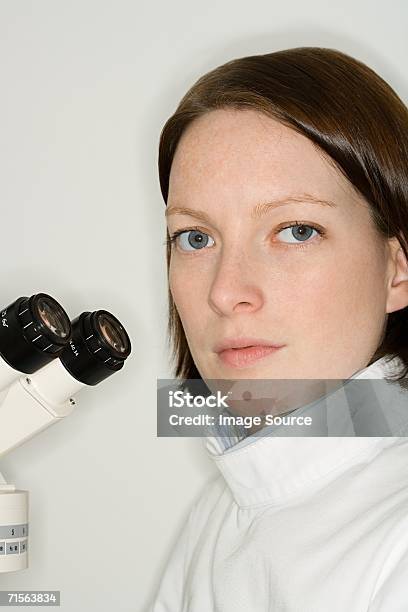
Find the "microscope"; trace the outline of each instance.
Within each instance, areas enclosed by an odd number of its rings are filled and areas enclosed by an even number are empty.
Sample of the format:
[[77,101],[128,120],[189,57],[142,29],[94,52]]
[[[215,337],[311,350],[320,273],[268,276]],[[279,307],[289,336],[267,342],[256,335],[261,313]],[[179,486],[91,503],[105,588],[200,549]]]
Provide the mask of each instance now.
[[[118,319],[106,310],[82,313],[71,321],[63,307],[49,294],[39,293],[28,297],[20,297],[7,307],[0,310],[0,457],[41,431],[69,415],[76,405],[75,395],[84,387],[96,385],[122,368],[131,351],[131,344],[128,334]],[[0,573],[28,568],[28,491],[16,489],[15,485],[7,483],[0,473]]]

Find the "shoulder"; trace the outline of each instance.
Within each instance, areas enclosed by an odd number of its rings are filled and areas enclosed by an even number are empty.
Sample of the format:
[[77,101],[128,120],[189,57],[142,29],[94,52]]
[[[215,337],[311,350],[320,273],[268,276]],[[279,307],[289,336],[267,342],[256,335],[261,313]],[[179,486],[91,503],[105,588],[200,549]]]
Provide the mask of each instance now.
[[228,499],[225,482],[220,475],[212,479],[205,484],[196,500],[191,507],[186,522],[177,538],[161,579],[158,591],[149,612],[162,612],[172,610],[181,610],[182,608],[188,569],[193,553],[201,534],[204,530],[208,519],[223,499]]
[[233,498],[223,476],[220,474],[210,479],[206,484],[205,484],[193,505],[190,512],[190,521],[197,523],[199,521],[205,520],[205,518],[216,511],[221,507],[224,507],[232,502]]
[[399,612],[402,610],[408,610],[408,591],[407,587],[408,577],[408,515],[405,515],[404,519],[399,521],[393,530],[393,543],[383,564],[375,585],[369,607],[369,612]]
[[395,444],[386,449],[381,455],[383,462],[382,479],[383,483],[381,487],[384,491],[384,512],[383,523],[387,528],[382,547],[384,558],[373,592],[368,612],[397,612],[408,609],[408,471],[406,467],[408,460],[408,438],[404,437],[395,440]]

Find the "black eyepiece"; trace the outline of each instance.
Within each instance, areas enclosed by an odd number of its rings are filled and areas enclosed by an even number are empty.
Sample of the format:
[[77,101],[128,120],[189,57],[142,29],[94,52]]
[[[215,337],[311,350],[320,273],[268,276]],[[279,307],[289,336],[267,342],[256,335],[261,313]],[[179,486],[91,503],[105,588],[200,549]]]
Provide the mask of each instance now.
[[71,336],[71,325],[68,315],[59,303],[52,297],[44,293],[39,293],[29,297],[21,297],[7,307],[1,310],[0,341],[0,355],[12,368],[24,373],[31,374],[44,366],[60,354],[68,344]]
[[53,343],[59,343],[65,346],[71,333],[71,326],[68,316],[59,304],[52,298],[45,294],[38,294],[30,298],[31,306],[37,317],[38,321],[43,323],[44,327],[44,335],[50,338],[52,337]]
[[124,359],[129,355],[130,349],[130,341],[126,332],[118,320],[109,313],[102,310],[94,313],[94,323],[96,328],[98,329],[101,340],[107,343],[108,349],[119,359]]
[[72,337],[68,345],[60,356],[61,361],[70,374],[79,381],[89,385],[95,385],[122,368],[124,363],[131,351],[131,344],[128,334],[118,319],[106,310],[100,310],[93,312],[84,312],[72,321]]

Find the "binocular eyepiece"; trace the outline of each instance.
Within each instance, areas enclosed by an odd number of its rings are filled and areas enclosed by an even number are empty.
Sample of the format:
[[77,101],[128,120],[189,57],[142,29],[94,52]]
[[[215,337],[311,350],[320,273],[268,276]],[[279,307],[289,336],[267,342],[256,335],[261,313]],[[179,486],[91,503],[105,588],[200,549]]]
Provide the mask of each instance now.
[[32,374],[58,357],[66,370],[78,381],[87,385],[95,385],[122,368],[131,351],[131,344],[128,334],[118,319],[106,310],[82,313],[71,322],[65,310],[53,297],[42,292],[28,297],[20,297],[0,312],[0,356],[12,369],[25,374]]

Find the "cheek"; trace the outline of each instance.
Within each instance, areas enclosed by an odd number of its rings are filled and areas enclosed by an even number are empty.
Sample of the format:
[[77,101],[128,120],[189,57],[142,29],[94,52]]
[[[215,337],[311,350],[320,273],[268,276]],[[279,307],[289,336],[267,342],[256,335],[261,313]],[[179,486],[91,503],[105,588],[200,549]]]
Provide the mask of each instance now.
[[171,260],[169,270],[169,285],[171,293],[185,331],[188,336],[190,329],[195,329],[202,324],[202,308],[198,305],[205,304],[207,299],[204,281],[202,274],[198,275],[196,270],[193,266],[179,265]]
[[342,334],[353,335],[377,329],[384,316],[386,299],[384,261],[377,252],[362,252],[358,250],[351,253],[338,253],[336,257],[330,254],[315,265],[292,271],[286,282],[287,294],[281,298],[287,306],[286,316],[292,321],[304,326],[308,339],[312,336],[319,338],[330,333],[332,340],[336,337],[340,338]]

